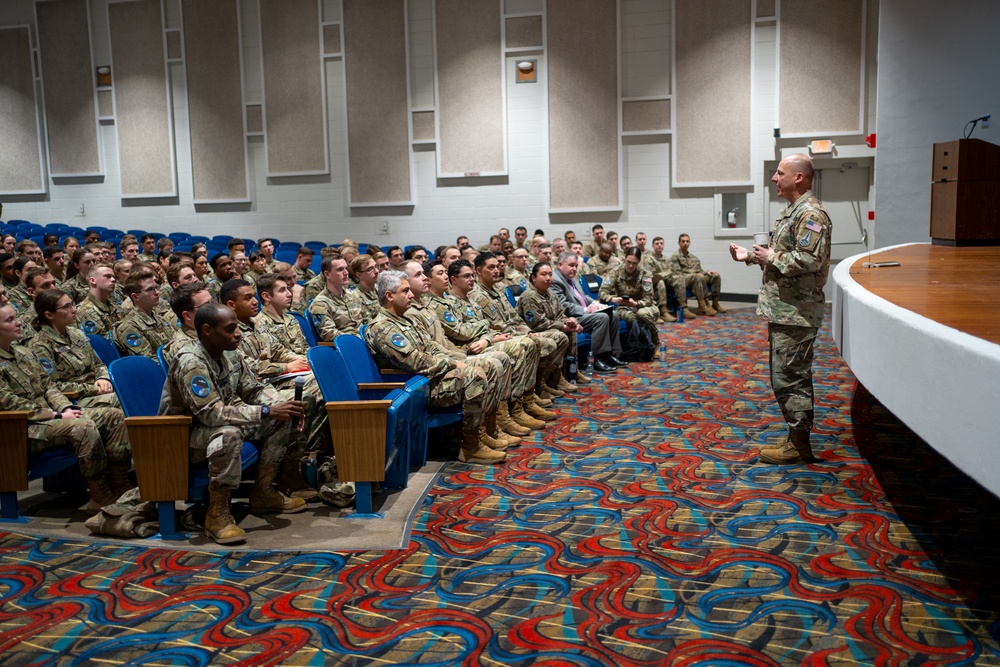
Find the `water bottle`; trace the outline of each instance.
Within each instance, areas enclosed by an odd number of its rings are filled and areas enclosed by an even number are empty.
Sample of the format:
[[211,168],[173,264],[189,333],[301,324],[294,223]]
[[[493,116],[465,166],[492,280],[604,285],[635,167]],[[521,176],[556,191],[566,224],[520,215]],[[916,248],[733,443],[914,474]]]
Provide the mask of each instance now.
[[684,321],[684,307],[678,306],[677,311],[677,323],[683,323]]
[[578,369],[576,356],[567,355],[565,358],[564,371],[564,375],[569,382],[575,382]]
[[318,470],[318,462],[314,454],[309,456],[301,460],[301,474],[303,479],[310,488],[319,489]]
[[660,361],[666,363],[667,359],[667,350],[665,341],[661,340],[660,347]]

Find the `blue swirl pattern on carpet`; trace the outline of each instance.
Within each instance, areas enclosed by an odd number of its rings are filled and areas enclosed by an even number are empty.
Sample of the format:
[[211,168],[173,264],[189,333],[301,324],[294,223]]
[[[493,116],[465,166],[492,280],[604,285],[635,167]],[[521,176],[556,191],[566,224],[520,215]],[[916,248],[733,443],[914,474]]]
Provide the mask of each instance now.
[[114,547],[0,534],[0,663],[6,665],[197,664],[680,665],[1000,664],[997,595],[997,501],[948,465],[856,384],[825,331],[817,345],[817,464],[781,468],[756,463],[755,446],[782,436],[782,424],[768,385],[765,329],[747,309],[664,328],[670,352],[668,363],[637,364],[555,403],[560,419],[528,440],[497,467],[450,464],[426,500],[408,549],[388,552],[212,554],[145,548],[135,542]]

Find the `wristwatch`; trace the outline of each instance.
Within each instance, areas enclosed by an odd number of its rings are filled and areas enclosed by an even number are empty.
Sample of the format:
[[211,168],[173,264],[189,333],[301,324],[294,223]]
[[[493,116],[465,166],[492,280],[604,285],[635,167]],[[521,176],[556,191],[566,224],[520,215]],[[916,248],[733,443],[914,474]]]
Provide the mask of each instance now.
[[268,418],[270,414],[270,407],[267,405],[261,405],[261,419]]

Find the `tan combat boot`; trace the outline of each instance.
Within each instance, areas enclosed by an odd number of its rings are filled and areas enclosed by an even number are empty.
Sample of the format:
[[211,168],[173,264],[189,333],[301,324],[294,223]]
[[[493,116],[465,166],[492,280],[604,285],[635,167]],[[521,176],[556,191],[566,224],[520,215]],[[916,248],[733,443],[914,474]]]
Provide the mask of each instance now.
[[509,447],[506,439],[499,436],[495,412],[486,416],[484,420],[484,428],[480,436],[482,442],[492,449],[499,451],[504,451]]
[[497,413],[498,425],[505,433],[520,437],[531,435],[531,429],[521,425],[514,421],[509,412],[508,401],[501,399]]
[[496,451],[490,448],[481,442],[481,434],[485,434],[485,424],[481,424],[478,428],[470,432],[463,430],[462,443],[458,456],[458,460],[462,462],[486,464],[493,464],[502,461],[506,458],[506,453],[501,451]]
[[728,309],[726,309],[720,305],[718,295],[713,294],[711,304],[712,308],[718,313],[726,313]]
[[534,418],[525,411],[525,398],[521,397],[513,401],[510,412],[511,418],[518,424],[533,430],[539,430],[544,428],[545,422]]
[[549,411],[540,406],[535,402],[533,393],[527,393],[523,398],[523,406],[525,413],[535,418],[546,422],[555,420],[558,416],[556,413]]
[[319,492],[307,485],[302,477],[300,461],[286,456],[281,462],[276,482],[277,489],[283,494],[295,498],[301,498],[307,502],[319,500]]
[[760,461],[777,465],[784,465],[798,463],[814,463],[817,459],[813,456],[809,439],[809,431],[793,430],[774,447],[760,449],[759,454]]
[[231,514],[231,491],[220,487],[216,482],[210,482],[208,489],[209,493],[209,502],[205,519],[205,533],[218,544],[229,544],[244,541],[246,536],[245,531],[237,525]]
[[568,382],[563,376],[561,369],[555,369],[550,375],[548,379],[548,384],[553,388],[557,389],[563,393],[563,395],[578,391],[578,388],[574,385]]
[[708,302],[703,296],[698,299],[699,308],[702,314],[709,316],[715,316],[718,312],[710,306]]
[[90,499],[85,509],[89,514],[97,514],[105,506],[114,504],[117,500],[119,496],[114,494],[110,487],[106,478],[103,476],[97,479],[86,481]]
[[126,492],[136,487],[131,481],[129,474],[130,467],[128,463],[109,463],[108,468],[108,482],[112,493],[116,499]]
[[688,307],[687,300],[686,291],[682,290],[681,292],[675,292],[678,300],[678,309],[679,311],[683,310],[684,319],[693,319],[698,315]]
[[659,310],[660,314],[660,317],[657,323],[668,322],[676,322],[676,317],[670,313],[666,306],[661,306]]
[[300,498],[291,498],[275,490],[273,484],[277,471],[277,464],[265,465],[261,464],[258,468],[258,476],[249,498],[250,511],[257,514],[264,513],[296,513],[306,509],[306,501]]
[[593,381],[581,371],[577,369],[576,381],[578,385],[584,385],[589,384]]

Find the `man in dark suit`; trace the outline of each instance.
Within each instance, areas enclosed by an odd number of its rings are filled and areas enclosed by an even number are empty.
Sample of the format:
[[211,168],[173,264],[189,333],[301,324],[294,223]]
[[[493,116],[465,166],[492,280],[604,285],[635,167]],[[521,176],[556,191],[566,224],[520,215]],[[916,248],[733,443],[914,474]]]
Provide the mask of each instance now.
[[605,306],[584,294],[576,279],[579,259],[576,254],[567,251],[560,254],[557,260],[557,270],[553,272],[552,289],[559,298],[567,314],[575,318],[591,336],[591,345],[594,356],[594,370],[602,373],[613,372],[617,367],[628,365],[619,359],[621,352],[619,337],[619,319],[615,311],[600,312]]

